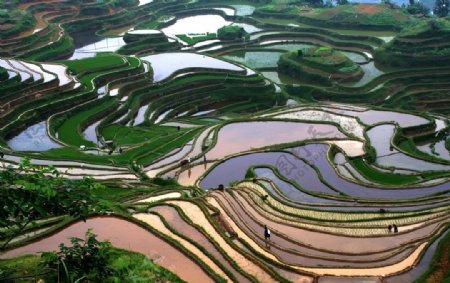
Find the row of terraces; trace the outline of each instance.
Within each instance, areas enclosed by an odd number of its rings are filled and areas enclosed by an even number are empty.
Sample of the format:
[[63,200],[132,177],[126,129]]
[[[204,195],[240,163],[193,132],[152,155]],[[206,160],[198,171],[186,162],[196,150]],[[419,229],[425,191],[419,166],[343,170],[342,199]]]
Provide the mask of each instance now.
[[[413,16],[396,4],[351,3],[324,8],[293,0],[252,1],[81,0],[21,1],[0,2],[0,281],[52,282],[73,272],[71,268],[57,270],[46,264],[42,252],[59,250],[61,242],[70,246],[70,237],[85,238],[87,229],[113,245],[106,248],[112,273],[105,274],[106,282],[254,282],[351,283],[446,282],[448,275],[450,208],[450,90],[448,56],[448,20]],[[85,279],[95,282],[104,280],[89,274]],[[266,238],[265,227],[271,229],[270,239]]]

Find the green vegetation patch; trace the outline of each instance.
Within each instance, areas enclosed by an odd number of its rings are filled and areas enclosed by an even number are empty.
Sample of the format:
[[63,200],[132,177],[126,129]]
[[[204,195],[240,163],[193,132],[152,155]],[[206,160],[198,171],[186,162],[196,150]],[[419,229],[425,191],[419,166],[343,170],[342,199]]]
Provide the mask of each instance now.
[[405,185],[413,183],[420,181],[419,177],[412,175],[404,175],[384,172],[376,169],[368,164],[361,158],[356,158],[349,161],[351,165],[361,173],[365,177],[369,180],[375,182],[379,184],[388,185]]
[[108,54],[106,55],[99,55],[95,57],[91,58],[87,58],[78,60],[65,60],[60,62],[68,66],[69,70],[76,74],[85,73],[96,71],[100,69],[108,69],[122,64],[125,62],[121,56],[112,54]]
[[74,49],[74,44],[72,39],[68,36],[62,36],[59,40],[55,42],[51,42],[50,44],[44,46],[37,49],[32,50],[20,56],[23,58],[33,61],[47,61],[54,58],[61,58],[61,56],[70,55]]
[[443,18],[437,18],[433,19],[416,23],[416,24],[405,29],[400,32],[397,37],[400,38],[425,38],[434,36],[445,37],[450,38],[450,20]]
[[172,21],[176,21],[176,17],[167,15],[163,15],[157,19],[142,23],[137,26],[137,28],[154,29],[158,29],[161,24],[166,24]]
[[[81,270],[77,270],[65,262],[67,269],[61,268],[50,268],[48,265],[49,260],[38,255],[28,255],[6,260],[0,260],[0,281],[5,282],[30,282],[26,280],[31,277],[41,279],[45,282],[56,282],[58,277],[57,270],[61,271],[59,275],[61,282],[67,282],[65,278],[69,277],[84,276],[84,281],[88,280],[97,281],[101,276],[103,282],[184,282],[177,275],[154,263],[150,259],[139,253],[115,248],[101,242],[102,243],[95,255],[100,255],[102,262],[96,261],[95,264],[98,268],[101,262],[104,268],[100,270],[97,268],[91,268],[88,273],[84,265],[87,261],[82,261]],[[73,253],[72,257],[81,256],[81,254]],[[89,238],[92,246],[93,240]],[[102,270],[103,275],[98,274]],[[68,252],[74,250],[69,248]],[[93,257],[89,253],[88,257]],[[96,245],[97,249],[100,246]]]
[[95,188],[99,188],[101,185],[88,178],[77,181],[66,179],[60,176],[56,169],[51,166],[47,167],[31,166],[29,160],[25,159],[19,165],[17,169],[11,167],[0,171],[0,204],[2,208],[0,212],[0,237],[1,241],[0,250],[6,248],[11,240],[15,237],[21,234],[28,225],[34,225],[34,221],[51,217],[65,215],[70,215],[71,217],[85,219],[88,215],[94,211],[100,213],[106,209],[105,203],[102,203],[89,192]]
[[93,116],[97,113],[104,111],[114,106],[116,99],[106,99],[103,103],[99,103],[96,107],[93,107],[85,111],[82,111],[72,116],[68,119],[59,127],[58,131],[60,140],[67,144],[78,146],[84,145],[87,146],[96,146],[92,142],[84,139],[80,134],[80,128],[84,121],[86,121],[89,117]]
[[217,34],[215,33],[208,33],[204,35],[183,35],[185,34],[176,35],[176,37],[177,37],[190,45],[192,45],[199,42],[208,40],[212,40],[217,38]]
[[436,252],[428,269],[424,274],[414,281],[416,283],[430,283],[439,282],[446,283],[450,282],[450,234],[448,231],[445,236],[441,240],[436,248]]
[[14,36],[19,34],[19,33],[32,28],[35,24],[35,19],[33,15],[27,11],[19,10],[0,9],[0,37],[5,38]]
[[413,26],[406,28],[390,42],[386,45],[385,49],[391,52],[414,53],[414,55],[439,56],[446,56],[450,55],[450,23],[447,19],[439,18],[420,22]]
[[352,72],[358,70],[358,65],[354,63],[346,56],[342,53],[329,47],[319,46],[313,46],[306,49],[300,49],[296,51],[288,53],[287,56],[292,60],[300,64],[304,64],[308,66],[322,70],[329,73],[338,72]]
[[4,80],[8,79],[9,76],[7,70],[1,67],[0,68],[0,81],[4,81]]
[[287,74],[291,76],[300,78],[307,81],[312,81],[316,83],[327,83],[331,78],[345,80],[356,80],[363,74],[361,68],[342,53],[331,48],[320,46],[313,46],[306,49],[301,49],[284,54],[280,58],[278,62],[278,68],[279,72]]
[[235,40],[244,37],[246,34],[245,29],[244,31],[243,27],[231,25],[228,25],[218,29],[217,34],[218,38],[222,40]]
[[178,133],[182,133],[186,132],[186,129],[182,129],[178,132],[175,127],[170,127],[154,125],[146,127],[129,127],[118,124],[114,124],[106,127],[101,130],[102,136],[107,140],[113,140],[118,145],[124,145],[137,144],[161,138],[165,136],[171,136]]
[[340,26],[350,26],[361,27],[368,26],[401,29],[419,21],[418,19],[409,14],[406,10],[398,8],[394,8],[389,5],[383,4],[369,4],[364,3],[360,4],[353,4],[341,5],[330,8],[320,8],[301,14],[301,18],[307,18],[331,26],[335,25]]

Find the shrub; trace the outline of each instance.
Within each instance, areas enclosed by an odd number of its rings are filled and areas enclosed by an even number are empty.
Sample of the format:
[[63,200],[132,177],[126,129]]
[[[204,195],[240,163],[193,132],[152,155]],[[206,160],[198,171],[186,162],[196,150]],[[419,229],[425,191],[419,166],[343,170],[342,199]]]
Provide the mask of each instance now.
[[245,36],[246,34],[245,30],[242,27],[238,26],[228,25],[230,26],[225,26],[219,29],[217,33],[219,39],[224,40],[233,40],[241,38]]
[[5,69],[1,67],[0,68],[0,81],[4,81],[5,80],[9,78],[7,77],[9,77],[7,72],[6,69]]
[[103,187],[102,185],[96,183],[90,178],[86,178],[80,181],[75,181],[62,178],[54,167],[38,167],[30,165],[30,161],[26,159],[21,162],[18,169],[8,168],[0,171],[0,237],[7,239],[2,243],[2,248],[6,247],[10,240],[23,231],[27,225],[40,218],[63,215],[68,215],[85,220],[88,215],[93,211],[102,211],[106,208],[99,204],[99,202],[91,193],[92,189]]
[[71,242],[72,246],[68,247],[63,244],[60,244],[60,252],[47,252],[42,254],[45,263],[48,267],[56,269],[59,271],[58,278],[66,278],[68,282],[89,282],[92,280],[97,281],[102,279],[113,273],[113,269],[108,266],[108,249],[110,246],[110,242],[100,242],[96,239],[96,235],[89,230],[86,233],[85,239],[75,238],[76,237],[71,238]]

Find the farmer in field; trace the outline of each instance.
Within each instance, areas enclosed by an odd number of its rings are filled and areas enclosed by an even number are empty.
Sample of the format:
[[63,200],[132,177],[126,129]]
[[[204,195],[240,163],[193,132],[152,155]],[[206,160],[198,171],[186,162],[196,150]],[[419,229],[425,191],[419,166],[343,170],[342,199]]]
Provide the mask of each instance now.
[[264,225],[264,233],[266,248],[270,249],[270,240],[271,232],[267,226],[268,225]]
[[270,241],[271,232],[267,226],[268,225],[264,225],[264,236],[266,241]]

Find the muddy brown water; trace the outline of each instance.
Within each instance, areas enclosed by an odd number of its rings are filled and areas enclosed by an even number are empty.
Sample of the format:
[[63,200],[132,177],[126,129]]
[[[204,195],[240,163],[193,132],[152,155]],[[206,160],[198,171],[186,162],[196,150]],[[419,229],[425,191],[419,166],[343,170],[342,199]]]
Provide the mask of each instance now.
[[438,223],[432,224],[416,230],[388,237],[369,237],[361,238],[345,236],[340,236],[323,233],[285,225],[272,220],[263,216],[250,205],[246,205],[247,213],[261,225],[261,228],[265,224],[272,228],[274,233],[279,232],[290,238],[318,249],[328,250],[334,252],[350,253],[355,254],[380,252],[396,248],[403,244],[406,244],[416,239],[428,236],[436,230],[440,224]]
[[[328,138],[336,138],[341,139],[347,137],[338,130],[336,126],[332,125],[304,123],[271,121],[266,122],[246,122],[229,124],[220,129],[218,135],[217,143],[212,150],[207,153],[209,159],[219,159],[229,155],[249,150],[282,143],[287,143],[305,140]],[[243,140],[247,141],[245,143],[235,142]]]
[[[303,266],[314,267],[324,266],[337,267],[364,267],[385,266],[399,261],[411,253],[414,248],[409,248],[405,250],[396,250],[384,253],[371,255],[355,255],[349,256],[329,253],[308,248],[283,238],[277,235],[277,231],[273,231],[273,243],[270,247],[270,251],[281,259],[284,263]],[[265,246],[264,238],[256,236],[263,230],[262,224],[255,222],[242,208],[240,204],[227,197],[219,196],[221,203],[230,215],[235,219],[237,224],[251,237],[262,246]],[[231,202],[236,211],[231,208]],[[318,258],[313,257],[322,257],[322,259]]]
[[169,225],[176,230],[181,234],[186,237],[194,241],[199,244],[203,247],[213,256],[226,268],[234,275],[239,282],[250,282],[247,278],[233,268],[227,259],[223,256],[222,252],[218,251],[217,249],[205,235],[182,219],[174,207],[166,206],[164,205],[162,206],[153,207],[150,211],[155,212],[163,216]]
[[113,246],[141,253],[152,259],[154,262],[175,273],[181,278],[189,282],[213,282],[213,280],[193,261],[181,252],[166,242],[140,226],[126,220],[114,217],[95,217],[83,222],[77,222],[50,236],[40,240],[7,252],[1,255],[0,258],[5,259],[27,254],[39,253],[45,251],[52,251],[57,250],[60,243],[69,244],[69,237],[76,237],[83,238],[87,229],[92,229],[94,233],[98,235],[98,239],[102,241],[109,240]]

